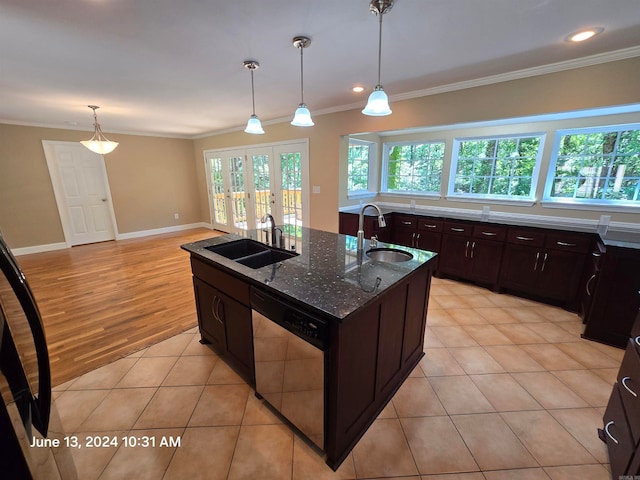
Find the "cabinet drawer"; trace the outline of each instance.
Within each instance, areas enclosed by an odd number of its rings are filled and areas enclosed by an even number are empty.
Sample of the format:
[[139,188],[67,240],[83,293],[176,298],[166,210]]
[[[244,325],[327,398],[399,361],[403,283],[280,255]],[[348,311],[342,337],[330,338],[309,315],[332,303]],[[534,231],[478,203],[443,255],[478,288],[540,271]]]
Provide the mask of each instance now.
[[567,251],[571,251],[579,253],[585,253],[589,251],[592,243],[592,238],[585,236],[572,235],[564,232],[547,232],[546,234],[545,247],[551,249]]
[[544,245],[544,232],[540,231],[524,229],[509,229],[507,233],[507,243],[526,245],[534,247],[540,247]]
[[442,220],[427,218],[422,218],[418,217],[417,224],[418,229],[421,230],[435,232],[442,232],[443,226],[443,222]]
[[640,442],[640,358],[633,339],[628,344],[618,375],[617,380],[619,384],[619,389],[629,424],[631,433],[636,445]]
[[473,229],[473,225],[465,223],[457,222],[448,222],[447,220],[444,224],[443,232],[447,234],[467,236],[471,236]]
[[415,229],[418,221],[416,216],[408,215],[399,215],[395,214],[394,216],[393,223],[394,227],[401,228]]
[[242,281],[237,278],[223,272],[215,267],[192,257],[191,262],[193,275],[226,294],[244,304],[249,306],[249,284]]
[[500,241],[504,241],[506,234],[506,229],[503,227],[491,225],[475,225],[473,229],[473,238],[480,238],[488,240]]

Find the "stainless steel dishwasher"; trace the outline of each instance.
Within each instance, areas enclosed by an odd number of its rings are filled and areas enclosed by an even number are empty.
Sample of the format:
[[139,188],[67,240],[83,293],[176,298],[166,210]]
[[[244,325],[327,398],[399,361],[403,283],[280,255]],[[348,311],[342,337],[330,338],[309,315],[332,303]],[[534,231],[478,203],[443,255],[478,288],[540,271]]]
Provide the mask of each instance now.
[[327,321],[283,301],[267,293],[251,288],[252,319],[256,388],[256,395],[265,400],[320,448],[324,451],[325,431],[325,352],[327,348],[329,329]]

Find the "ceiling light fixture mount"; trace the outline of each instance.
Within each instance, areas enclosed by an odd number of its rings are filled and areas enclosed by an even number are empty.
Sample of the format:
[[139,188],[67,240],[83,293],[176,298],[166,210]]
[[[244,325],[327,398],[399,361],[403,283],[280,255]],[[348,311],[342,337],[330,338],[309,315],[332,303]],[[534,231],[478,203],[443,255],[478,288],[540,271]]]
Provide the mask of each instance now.
[[382,23],[383,15],[390,11],[394,4],[394,0],[371,0],[369,8],[371,12],[379,17],[379,34],[378,57],[378,80],[373,92],[369,96],[367,104],[362,111],[363,114],[370,116],[383,116],[390,115],[392,112],[389,106],[388,98],[380,82],[381,72],[381,59],[382,37]]
[[101,107],[93,105],[88,105],[88,108],[93,109],[94,123],[94,136],[89,140],[79,142],[94,153],[103,155],[111,152],[120,144],[117,142],[109,141],[104,135],[101,130],[101,128],[97,118],[96,110]]
[[251,81],[252,103],[252,114],[249,119],[247,123],[246,127],[244,131],[250,134],[263,134],[265,133],[262,127],[261,123],[259,119],[255,113],[255,104],[254,81],[254,72],[260,65],[258,61],[252,60],[247,60],[242,63],[246,68],[250,70],[251,74]]
[[311,43],[311,39],[304,36],[297,36],[293,38],[293,45],[300,50],[300,71],[301,97],[301,101],[295,112],[294,118],[291,122],[291,125],[303,127],[313,126],[314,124],[309,110],[304,102],[304,84],[303,77],[304,73],[303,64],[303,53],[304,49],[309,47]]

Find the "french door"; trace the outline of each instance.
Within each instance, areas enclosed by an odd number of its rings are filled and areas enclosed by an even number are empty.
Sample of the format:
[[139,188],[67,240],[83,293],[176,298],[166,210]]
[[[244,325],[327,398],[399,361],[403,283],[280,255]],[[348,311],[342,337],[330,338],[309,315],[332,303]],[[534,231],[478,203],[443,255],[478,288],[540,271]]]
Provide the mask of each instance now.
[[308,224],[308,146],[306,141],[282,144],[274,144],[226,150],[213,150],[204,152],[212,223],[214,228],[231,233],[236,233],[265,226],[264,216],[270,213],[284,234],[297,236],[298,227]]

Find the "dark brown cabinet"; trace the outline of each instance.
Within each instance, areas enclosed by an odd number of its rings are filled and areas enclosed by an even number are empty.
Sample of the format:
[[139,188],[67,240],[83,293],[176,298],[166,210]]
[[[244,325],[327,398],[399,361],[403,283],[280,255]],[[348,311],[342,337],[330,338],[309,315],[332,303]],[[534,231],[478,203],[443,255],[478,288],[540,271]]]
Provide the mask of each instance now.
[[[242,375],[253,385],[254,381],[254,366],[251,315],[251,311],[248,305],[248,292],[249,286],[241,281],[199,261],[192,258],[193,280],[200,333],[203,340],[210,343],[218,353],[228,359],[236,369]],[[246,299],[247,304],[242,303],[236,299]]]
[[[612,478],[614,480],[621,478],[625,475],[632,476],[640,474],[640,343],[633,336],[628,342],[624,357],[607,407],[603,419],[603,429],[599,429],[598,435],[606,443],[610,462]],[[635,326],[631,329],[633,333],[640,333],[640,312],[636,316]]]
[[640,250],[618,246],[607,245],[605,252],[602,256],[597,288],[594,293],[590,308],[586,315],[584,337],[624,348],[626,344],[637,312],[640,307]]
[[[365,234],[365,238],[369,239],[372,235],[376,235],[381,242],[391,242],[391,230],[390,226],[392,221],[390,215],[385,215],[385,220],[387,224],[387,227],[380,227],[379,225],[377,216],[365,215],[363,221],[363,227]],[[356,236],[358,229],[359,215],[354,213],[339,212],[339,233],[346,235]]]
[[421,216],[400,214],[394,213],[392,216],[392,223],[391,242],[397,244],[429,251],[440,252],[443,223],[442,219]]
[[496,225],[475,224],[471,222],[456,222],[444,221],[441,254],[439,265],[439,272],[443,274],[475,281],[495,287],[499,276],[503,245],[506,231],[504,227]]
[[598,239],[595,243],[595,245],[587,259],[581,285],[584,285],[584,291],[582,292],[580,306],[580,314],[583,319],[583,323],[586,323],[588,313],[590,310],[595,292],[598,286],[602,264],[603,256],[606,250],[602,242]]
[[539,229],[510,228],[508,231],[499,283],[503,288],[561,305],[572,310],[577,310],[578,290],[588,251],[592,242],[591,236]]

